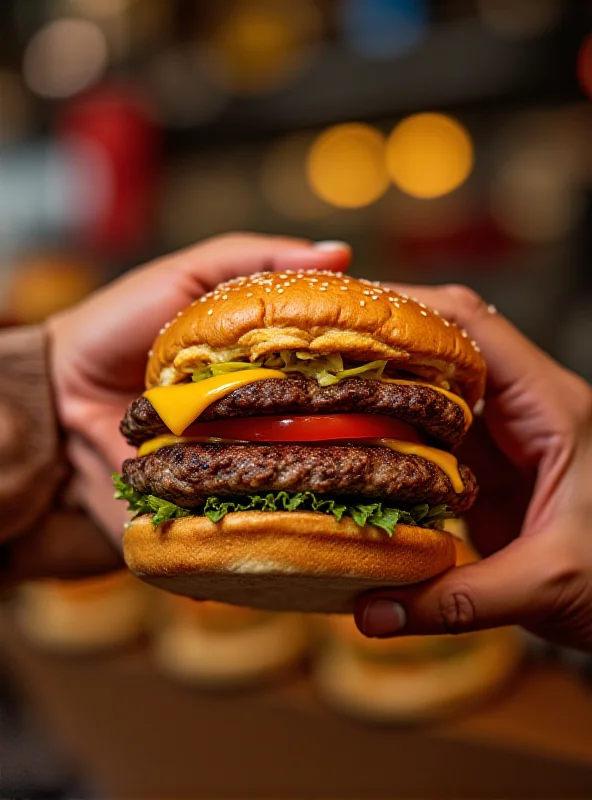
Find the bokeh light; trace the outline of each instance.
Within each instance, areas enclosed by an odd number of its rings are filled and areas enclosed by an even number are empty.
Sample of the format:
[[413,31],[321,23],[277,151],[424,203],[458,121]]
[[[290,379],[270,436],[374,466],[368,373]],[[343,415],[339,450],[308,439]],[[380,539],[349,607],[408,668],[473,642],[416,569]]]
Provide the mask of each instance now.
[[85,260],[66,254],[50,254],[34,254],[21,260],[16,266],[8,281],[5,298],[5,310],[22,324],[39,324],[49,316],[77,303],[100,285],[100,275],[95,266]]
[[434,198],[451,192],[463,183],[469,176],[473,167],[474,155],[472,141],[467,131],[459,122],[445,115],[433,113],[424,113],[411,116],[405,119],[394,128],[387,142],[387,165],[392,180],[403,191],[415,197],[424,198]]
[[414,49],[424,38],[428,31],[429,13],[425,0],[343,0],[339,8],[340,22],[346,43],[354,51],[367,58],[374,59],[387,59],[402,55]]
[[300,0],[296,2],[277,2],[273,0],[251,0],[251,2],[236,2],[214,31],[209,42],[211,71],[214,76],[219,76],[225,81],[230,80],[234,91],[239,94],[256,94],[274,91],[294,79],[307,62],[322,33],[322,19],[317,5],[309,0]]
[[263,194],[270,206],[288,219],[301,220],[323,219],[333,212],[333,208],[314,194],[306,178],[305,164],[307,152],[310,146],[312,137],[308,134],[294,134],[275,143],[266,154],[262,165],[261,178],[261,186]]
[[307,175],[311,186],[320,198],[333,205],[346,208],[354,208],[366,206],[377,200],[388,188],[389,181],[386,168],[385,153],[386,139],[382,133],[369,125],[358,123],[348,123],[330,128],[316,139],[309,150],[307,157]]
[[477,9],[483,24],[496,34],[506,38],[515,39],[532,38],[543,35],[553,28],[559,20],[562,12],[562,0],[477,0]]
[[494,217],[503,229],[521,241],[532,244],[547,243],[562,239],[580,222],[585,209],[584,198],[571,173],[560,161],[550,158],[547,150],[527,149],[510,155],[494,177],[491,196],[491,209]]
[[23,65],[23,72],[26,83],[32,91],[41,96],[51,98],[63,98],[72,96],[92,85],[101,77],[107,66],[108,60],[108,48],[103,32],[96,24],[82,19],[64,18],[49,23],[40,29],[29,42],[25,51]]
[[577,73],[580,84],[584,92],[592,99],[592,33],[586,36],[581,45],[578,56]]

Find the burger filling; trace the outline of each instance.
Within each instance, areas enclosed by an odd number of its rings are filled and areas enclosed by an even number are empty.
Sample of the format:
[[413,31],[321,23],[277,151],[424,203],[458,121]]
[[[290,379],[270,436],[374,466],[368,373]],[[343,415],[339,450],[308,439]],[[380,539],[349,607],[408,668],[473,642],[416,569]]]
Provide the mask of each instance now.
[[283,370],[240,363],[242,370],[232,365],[216,365],[195,372],[193,382],[150,390],[130,406],[120,428],[130,444],[138,447],[138,458],[125,461],[122,476],[116,476],[117,496],[127,500],[134,514],[151,513],[154,525],[179,517],[203,514],[216,522],[229,512],[246,510],[271,511],[306,511],[351,517],[359,525],[372,524],[392,534],[398,523],[441,528],[445,519],[470,508],[478,489],[470,469],[459,465],[448,449],[461,440],[470,422],[470,410],[451,391],[403,376],[384,379],[384,361],[326,373],[324,380],[285,365]]

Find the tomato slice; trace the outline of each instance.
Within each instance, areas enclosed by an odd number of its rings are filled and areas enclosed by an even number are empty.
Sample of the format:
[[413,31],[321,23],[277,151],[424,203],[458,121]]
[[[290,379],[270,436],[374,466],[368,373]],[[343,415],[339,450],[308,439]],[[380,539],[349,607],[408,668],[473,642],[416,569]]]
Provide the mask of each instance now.
[[211,437],[249,441],[274,442],[305,442],[392,438],[420,443],[424,440],[416,429],[398,420],[385,416],[365,414],[336,414],[332,415],[275,416],[248,418],[236,418],[192,425],[184,432],[183,437]]

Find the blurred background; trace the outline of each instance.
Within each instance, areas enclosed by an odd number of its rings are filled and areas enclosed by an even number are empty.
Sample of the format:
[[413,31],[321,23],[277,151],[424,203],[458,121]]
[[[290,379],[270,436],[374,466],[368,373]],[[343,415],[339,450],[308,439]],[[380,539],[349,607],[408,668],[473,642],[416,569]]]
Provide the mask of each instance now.
[[[138,263],[209,236],[236,229],[349,241],[354,249],[353,274],[374,279],[437,283],[456,280],[474,287],[561,361],[592,380],[592,1],[586,0],[2,0],[0,7],[0,325],[38,322]],[[99,756],[98,729],[109,739],[107,717],[99,724],[90,697],[129,696],[131,684],[156,690],[134,658],[82,665],[29,654],[7,626],[4,634],[7,666],[0,687],[0,791],[11,796],[81,796],[99,792],[105,759],[111,787],[121,787],[122,756]],[[501,761],[473,750],[472,796],[488,796],[479,786],[508,790],[499,775],[520,772],[519,796],[541,796],[562,785],[564,796],[592,794],[590,779],[592,698],[583,681],[590,668],[582,658],[535,648],[556,661],[527,681],[527,693],[467,731],[492,743]],[[377,751],[395,741],[409,764],[419,763],[412,739],[381,739],[327,722],[326,735],[340,736],[345,753],[350,739]],[[339,789],[322,772],[310,792],[301,780],[300,793],[349,796],[348,791],[386,791],[383,784],[361,781]],[[431,749],[421,746],[457,770],[468,754],[446,741]],[[84,703],[93,707],[95,739],[76,750]],[[161,722],[176,730],[172,708],[195,701],[174,693],[160,700]],[[48,697],[68,688],[81,714],[60,715]],[[306,697],[301,708],[291,698],[277,722],[307,712],[315,716]],[[432,786],[405,782],[389,790],[417,797],[419,785],[431,796],[440,796]],[[235,703],[244,730],[249,714],[273,716],[271,706],[248,711],[245,700]],[[242,795],[274,793],[252,776]],[[228,701],[208,700],[210,715],[231,713]],[[458,796],[460,784],[442,779],[442,796]],[[501,754],[510,740],[524,760]],[[539,775],[535,792],[525,775]],[[129,700],[128,719],[140,714]],[[562,759],[571,767],[552,772]],[[137,752],[149,759],[147,744]]]

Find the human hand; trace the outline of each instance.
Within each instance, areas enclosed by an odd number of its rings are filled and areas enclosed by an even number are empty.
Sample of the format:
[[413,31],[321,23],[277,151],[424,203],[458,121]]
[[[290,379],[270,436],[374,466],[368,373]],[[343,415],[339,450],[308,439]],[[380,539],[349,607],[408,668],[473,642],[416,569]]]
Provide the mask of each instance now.
[[131,272],[76,307],[51,319],[48,324],[51,346],[51,368],[59,418],[67,437],[67,453],[74,470],[74,487],[77,498],[97,522],[116,541],[120,541],[126,516],[121,503],[114,502],[111,472],[119,470],[124,459],[136,455],[119,434],[119,424],[130,402],[144,392],[144,374],[148,351],[161,327],[195,299],[223,280],[264,270],[308,269],[343,270],[349,265],[350,251],[347,245],[336,243],[313,244],[302,240],[246,234],[233,234],[215,238]]
[[441,288],[405,287],[407,291],[467,330],[478,343],[488,365],[488,386],[484,413],[471,430],[463,449],[472,453],[465,461],[473,466],[482,489],[473,510],[467,517],[471,536],[485,560],[453,569],[441,577],[415,587],[379,590],[360,597],[356,609],[356,623],[367,636],[386,637],[394,635],[459,633],[517,623],[549,640],[577,648],[592,650],[592,549],[589,529],[592,506],[592,388],[583,380],[554,361],[467,287],[450,286]]

